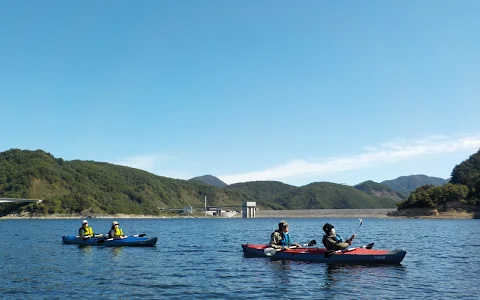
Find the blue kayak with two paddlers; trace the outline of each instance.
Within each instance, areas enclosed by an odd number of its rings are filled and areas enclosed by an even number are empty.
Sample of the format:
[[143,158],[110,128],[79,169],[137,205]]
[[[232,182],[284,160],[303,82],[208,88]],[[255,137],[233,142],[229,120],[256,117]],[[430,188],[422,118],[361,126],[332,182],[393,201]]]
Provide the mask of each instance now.
[[110,238],[103,236],[99,236],[84,238],[77,236],[62,236],[62,244],[73,244],[85,246],[93,246],[116,247],[128,246],[133,247],[151,247],[155,246],[158,239],[157,237],[145,237],[144,238],[145,234],[140,234],[142,235],[123,237],[125,238]]

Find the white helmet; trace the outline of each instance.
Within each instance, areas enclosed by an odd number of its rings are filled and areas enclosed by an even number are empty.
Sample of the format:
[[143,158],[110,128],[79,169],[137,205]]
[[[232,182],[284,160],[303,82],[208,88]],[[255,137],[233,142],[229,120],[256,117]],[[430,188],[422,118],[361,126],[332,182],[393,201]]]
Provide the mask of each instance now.
[[114,225],[118,225],[120,224],[116,221],[113,221],[112,223],[112,227]]
[[89,222],[87,220],[83,220],[82,223],[83,224],[87,224]]

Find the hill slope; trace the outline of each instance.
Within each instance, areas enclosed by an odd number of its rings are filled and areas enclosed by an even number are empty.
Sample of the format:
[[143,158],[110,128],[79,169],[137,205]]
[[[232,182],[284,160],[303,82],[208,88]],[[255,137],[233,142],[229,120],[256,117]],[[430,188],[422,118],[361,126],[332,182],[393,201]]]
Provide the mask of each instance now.
[[203,207],[204,196],[208,197],[209,205],[237,205],[244,199],[236,195],[230,196],[228,192],[199,182],[173,179],[155,175],[141,170],[105,163],[89,161],[64,161],[40,150],[34,151],[23,151],[15,149],[0,153],[0,197],[44,199],[43,203],[38,205],[30,204],[30,209],[47,213],[121,213],[144,214],[158,214],[162,208],[182,208],[188,205]]
[[190,181],[194,180],[202,182],[219,188],[222,188],[228,185],[216,177],[211,175],[202,175],[204,176],[200,176],[194,177],[188,180]]
[[357,189],[369,194],[380,197],[384,197],[393,199],[395,201],[402,201],[403,199],[402,195],[397,192],[393,191],[391,188],[386,185],[374,182],[374,181],[369,180],[354,186]]
[[41,204],[0,204],[0,215],[15,211],[25,210],[34,213],[46,214],[61,213],[86,214],[105,213],[112,214],[117,213],[157,215],[170,208],[182,208],[189,205],[202,209],[205,195],[210,206],[231,206],[240,207],[243,201],[255,201],[266,208],[281,209],[338,208],[391,208],[396,207],[391,199],[381,198],[366,194],[352,187],[329,183],[314,183],[300,188],[278,182],[250,182],[228,186],[221,189],[196,180],[187,181],[158,176],[141,170],[100,162],[75,160],[65,161],[41,150],[33,151],[14,149],[0,153],[0,197],[45,199]]
[[332,208],[336,209],[347,208],[391,208],[395,207],[395,201],[389,198],[383,198],[367,194],[350,186],[326,182],[317,182],[301,187],[297,187],[274,181],[258,181],[229,185],[225,190],[234,190],[246,195],[248,199],[257,199],[262,205],[273,208],[298,209],[321,209]]
[[405,198],[409,196],[410,193],[419,187],[424,185],[428,185],[439,186],[444,184],[448,182],[448,180],[436,177],[432,177],[424,175],[412,175],[408,176],[402,176],[392,180],[387,180],[380,183],[385,185],[392,189],[393,191],[397,192]]

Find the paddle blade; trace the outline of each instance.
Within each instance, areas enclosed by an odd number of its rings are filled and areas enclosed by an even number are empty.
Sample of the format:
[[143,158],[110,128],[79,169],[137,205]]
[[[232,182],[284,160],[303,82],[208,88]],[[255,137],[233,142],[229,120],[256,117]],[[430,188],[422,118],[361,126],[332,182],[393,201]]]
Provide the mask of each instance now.
[[374,243],[372,243],[367,245],[364,247],[367,249],[372,249],[374,245]]
[[264,250],[264,254],[267,256],[271,256],[275,254],[276,253],[276,249],[269,247],[270,248],[265,248]]
[[363,223],[363,219],[361,218],[359,218],[360,225],[364,224]]
[[316,245],[317,244],[316,240],[311,240],[308,244],[307,246],[311,247],[312,246]]

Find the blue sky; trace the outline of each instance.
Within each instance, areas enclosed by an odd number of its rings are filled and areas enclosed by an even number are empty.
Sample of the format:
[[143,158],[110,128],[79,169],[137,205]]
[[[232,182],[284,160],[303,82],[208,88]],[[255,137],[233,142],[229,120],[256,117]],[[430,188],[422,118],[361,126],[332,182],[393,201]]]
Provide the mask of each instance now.
[[158,175],[184,179],[209,173],[228,183],[262,180],[275,180],[298,186],[321,180],[353,185],[366,180],[380,181],[416,174],[449,178],[452,168],[480,149],[480,1],[188,1],[0,1],[0,151],[16,148],[31,150],[41,149],[67,160],[79,159],[109,162],[143,169]]

